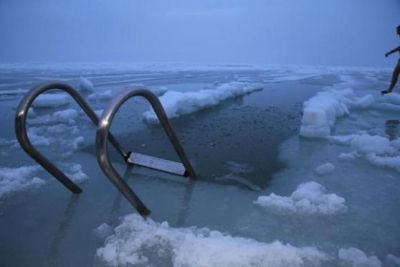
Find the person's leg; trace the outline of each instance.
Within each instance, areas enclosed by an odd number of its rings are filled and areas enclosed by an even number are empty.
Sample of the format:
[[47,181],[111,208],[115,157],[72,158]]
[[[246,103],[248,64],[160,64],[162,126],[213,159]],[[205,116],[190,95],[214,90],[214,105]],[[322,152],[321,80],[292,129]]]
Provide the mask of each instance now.
[[380,93],[385,94],[392,92],[392,91],[396,84],[397,83],[400,72],[400,63],[398,64],[397,64],[393,72],[392,77],[391,83],[389,87],[386,91],[383,91]]

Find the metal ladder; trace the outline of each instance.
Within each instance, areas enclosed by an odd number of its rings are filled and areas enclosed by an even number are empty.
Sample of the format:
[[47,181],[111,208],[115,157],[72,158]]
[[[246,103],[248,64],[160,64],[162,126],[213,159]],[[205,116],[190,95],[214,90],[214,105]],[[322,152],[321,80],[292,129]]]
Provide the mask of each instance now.
[[[26,120],[29,108],[35,99],[41,94],[50,90],[58,89],[68,93],[78,104],[84,111],[93,123],[98,126],[96,137],[97,159],[102,170],[108,178],[119,190],[124,196],[139,213],[144,216],[150,214],[150,211],[130,187],[126,183],[114,168],[109,160],[107,144],[107,139],[113,145],[124,159],[127,164],[140,166],[185,177],[190,177],[191,180],[196,180],[196,175],[181,145],[170,124],[167,116],[158,98],[149,90],[142,86],[128,88],[117,94],[112,100],[99,119],[95,113],[77,91],[70,86],[60,82],[48,82],[37,86],[28,91],[21,101],[17,109],[15,119],[15,132],[19,143],[26,153],[31,157],[73,193],[77,194],[82,192],[82,190],[33,146],[28,137],[26,127]],[[124,150],[113,135],[109,132],[112,121],[119,108],[129,99],[136,96],[142,96],[150,103],[182,163],[166,160]]]

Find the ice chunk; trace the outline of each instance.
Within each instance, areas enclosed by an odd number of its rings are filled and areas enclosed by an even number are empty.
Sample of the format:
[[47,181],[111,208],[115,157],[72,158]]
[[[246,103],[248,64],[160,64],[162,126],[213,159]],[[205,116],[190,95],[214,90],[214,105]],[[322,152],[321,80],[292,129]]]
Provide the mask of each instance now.
[[319,166],[314,169],[314,172],[319,175],[323,175],[328,174],[334,172],[335,168],[333,164],[331,163],[326,163]]
[[391,145],[390,141],[387,138],[379,136],[362,135],[357,137],[356,137],[351,141],[351,145],[356,151],[358,153],[362,154],[375,153],[379,155],[388,154],[394,154],[396,151]]
[[376,101],[372,95],[367,95],[360,98],[355,96],[352,89],[344,89],[340,90],[334,89],[330,89],[323,92],[319,92],[318,94],[307,101],[303,105],[303,111],[302,124],[300,128],[300,135],[304,137],[319,138],[327,137],[330,133],[335,124],[337,118],[349,113],[349,109],[364,109],[374,105]]
[[80,164],[72,163],[67,163],[69,164],[64,164],[64,168],[67,176],[68,177],[73,181],[78,183],[90,178],[83,172],[82,167]]
[[[208,107],[214,106],[227,99],[241,96],[256,91],[263,89],[260,85],[235,82],[220,85],[214,90],[201,90],[197,92],[185,92],[169,91],[159,98],[167,115],[170,119],[178,117],[185,114],[189,114]],[[158,118],[152,109],[143,114],[144,120],[148,123],[158,123]]]
[[346,263],[354,267],[381,267],[382,265],[381,261],[375,256],[372,256],[368,257],[364,252],[359,249],[352,247],[351,248],[345,249],[340,249],[338,253],[339,255],[339,259],[340,259]]
[[315,182],[308,182],[299,185],[296,190],[292,193],[290,197],[286,197],[278,196],[272,193],[268,196],[260,196],[254,203],[264,208],[287,212],[292,212],[310,214],[318,213],[325,214],[335,214],[348,211],[345,205],[345,199],[334,194],[324,194],[325,188],[321,185]]
[[94,89],[94,87],[91,81],[88,79],[84,77],[82,77],[79,79],[79,83],[78,87],[79,91],[93,91]]
[[69,96],[65,94],[41,94],[43,95],[39,95],[34,101],[33,100],[32,107],[37,108],[52,108],[67,105],[69,104]]
[[74,124],[76,123],[74,119],[76,119],[79,115],[78,111],[74,109],[68,109],[64,110],[55,112],[52,116],[53,121],[55,121],[63,123]]
[[357,107],[360,108],[367,108],[371,106],[375,101],[374,97],[372,95],[368,94],[360,98],[355,101]]
[[113,95],[112,94],[111,90],[107,90],[107,91],[100,93],[95,93],[88,95],[88,99],[91,100],[107,100],[111,99]]
[[25,167],[13,168],[0,168],[0,198],[10,193],[24,190],[31,187],[38,187],[46,183],[44,180],[34,176],[37,172],[41,171],[41,167],[37,166],[23,166]]
[[107,238],[105,245],[97,250],[97,256],[113,266],[142,264],[152,266],[158,265],[149,256],[155,254],[157,259],[167,266],[216,267],[228,266],[232,267],[247,266],[261,267],[312,266],[318,266],[324,261],[328,260],[328,256],[314,247],[296,247],[276,241],[271,243],[262,243],[252,239],[237,237],[210,230],[206,228],[200,229],[194,227],[188,228],[171,228],[167,222],[159,223],[155,222],[149,218],[145,219],[136,214],[125,216],[121,224],[115,228],[115,234]]

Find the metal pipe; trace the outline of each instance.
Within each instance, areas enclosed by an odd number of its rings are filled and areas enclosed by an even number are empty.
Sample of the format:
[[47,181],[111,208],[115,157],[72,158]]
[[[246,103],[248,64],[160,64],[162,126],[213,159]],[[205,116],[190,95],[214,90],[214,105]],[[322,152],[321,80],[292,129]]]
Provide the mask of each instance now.
[[143,215],[148,215],[150,212],[129,186],[123,180],[111,164],[108,155],[108,150],[106,141],[108,136],[111,123],[118,109],[129,99],[136,96],[140,96],[145,98],[150,103],[168,136],[173,146],[181,161],[185,167],[189,177],[194,181],[196,178],[195,173],[189,161],[186,156],[184,151],[170,124],[167,116],[159,100],[152,92],[141,86],[136,86],[125,89],[114,97],[111,101],[109,105],[104,111],[100,119],[96,136],[97,155],[100,167],[110,180],[136,209]]
[[[31,89],[23,98],[18,106],[15,118],[15,132],[18,142],[27,154],[29,155],[38,163],[73,193],[79,193],[83,191],[74,183],[61,171],[37,150],[33,146],[28,137],[26,129],[26,120],[29,108],[35,99],[41,94],[49,90],[58,89],[66,92],[73,98],[89,117],[94,124],[98,126],[99,118],[80,95],[78,92],[68,85],[60,82],[46,82]],[[111,133],[108,138],[113,145],[124,158],[128,158],[128,154],[116,140]]]

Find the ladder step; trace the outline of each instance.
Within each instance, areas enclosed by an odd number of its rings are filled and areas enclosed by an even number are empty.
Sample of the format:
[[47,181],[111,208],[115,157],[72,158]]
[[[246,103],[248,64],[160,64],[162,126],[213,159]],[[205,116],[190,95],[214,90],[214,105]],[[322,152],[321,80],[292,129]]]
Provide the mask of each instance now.
[[188,176],[188,174],[183,164],[181,163],[154,157],[138,153],[131,152],[129,157],[127,161],[128,163],[137,165],[169,173],[186,177]]

